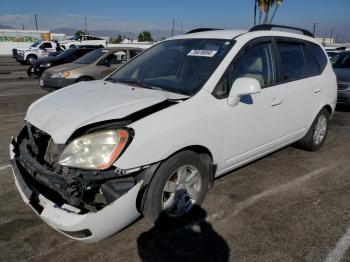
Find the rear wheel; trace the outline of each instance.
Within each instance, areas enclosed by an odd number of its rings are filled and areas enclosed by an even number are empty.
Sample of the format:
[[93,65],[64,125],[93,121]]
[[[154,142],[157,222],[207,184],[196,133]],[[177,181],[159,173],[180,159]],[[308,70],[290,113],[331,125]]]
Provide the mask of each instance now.
[[184,217],[189,213],[195,205],[200,205],[203,201],[208,188],[208,169],[205,164],[201,159],[199,155],[191,151],[185,151],[175,155],[164,162],[157,171],[153,178],[149,187],[144,206],[143,214],[153,222],[157,222],[160,218],[168,221],[171,220],[177,220]]
[[328,133],[329,123],[330,114],[329,113],[326,109],[322,109],[317,116],[314,121],[305,137],[301,140],[299,142],[300,145],[304,148],[310,151],[316,151],[321,148],[325,141]]

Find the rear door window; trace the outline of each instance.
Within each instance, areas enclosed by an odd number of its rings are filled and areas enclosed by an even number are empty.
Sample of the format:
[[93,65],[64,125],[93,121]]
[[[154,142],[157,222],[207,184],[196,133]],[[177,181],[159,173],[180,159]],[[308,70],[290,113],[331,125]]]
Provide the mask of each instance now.
[[285,42],[278,42],[277,47],[280,58],[280,65],[281,65],[280,69],[281,77],[283,82],[298,80],[304,78],[304,66],[305,64],[303,52],[301,44],[297,43]]
[[288,41],[288,42],[280,41],[282,42],[277,42],[277,50],[279,55],[280,61],[280,73],[281,77],[280,82],[286,82],[298,80],[305,78],[312,77],[321,74],[327,63],[327,59],[324,54],[322,50],[316,45],[311,43],[297,42]]

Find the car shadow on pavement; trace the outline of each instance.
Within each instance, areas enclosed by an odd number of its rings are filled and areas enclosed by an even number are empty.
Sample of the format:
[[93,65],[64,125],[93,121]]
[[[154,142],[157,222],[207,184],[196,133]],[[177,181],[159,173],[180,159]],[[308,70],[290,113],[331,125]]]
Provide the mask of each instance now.
[[142,261],[217,261],[228,261],[230,251],[228,246],[224,239],[216,232],[214,230],[211,224],[206,221],[206,211],[196,205],[188,216],[182,220],[175,223],[168,222],[169,220],[165,222],[164,216],[162,214],[151,230],[141,234],[137,241],[139,255]]

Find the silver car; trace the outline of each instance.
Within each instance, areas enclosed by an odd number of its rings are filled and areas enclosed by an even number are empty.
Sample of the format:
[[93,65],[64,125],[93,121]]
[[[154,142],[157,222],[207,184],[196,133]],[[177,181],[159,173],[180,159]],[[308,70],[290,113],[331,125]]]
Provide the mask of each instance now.
[[86,81],[102,79],[128,61],[143,51],[145,48],[104,48],[95,50],[85,55],[71,63],[69,63],[53,67],[45,71],[40,78],[40,85],[44,88],[50,90],[55,90],[82,81]]

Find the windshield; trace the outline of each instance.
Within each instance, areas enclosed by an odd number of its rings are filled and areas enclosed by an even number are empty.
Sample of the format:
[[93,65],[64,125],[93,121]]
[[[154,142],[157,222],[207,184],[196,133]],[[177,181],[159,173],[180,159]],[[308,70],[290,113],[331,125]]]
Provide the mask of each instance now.
[[107,80],[124,83],[134,84],[143,87],[158,89],[188,95],[193,95],[198,91],[211,75],[233,45],[232,41],[217,39],[182,39],[180,40],[173,40],[161,42],[150,49],[144,52],[132,60],[109,77]]
[[72,48],[68,49],[64,51],[59,53],[56,57],[60,59],[68,56],[72,54],[75,50],[76,49],[70,49]]
[[68,40],[78,40],[79,38],[79,36],[75,36],[68,38]]
[[74,61],[74,63],[89,64],[93,63],[94,62],[101,57],[107,53],[109,51],[106,49],[97,49],[95,50],[90,52],[78,59],[79,60]]
[[334,68],[350,68],[350,52],[346,52],[348,53],[343,53],[335,55],[331,60],[331,62]]
[[36,46],[40,45],[41,41],[38,41],[34,43],[29,47],[38,47]]

